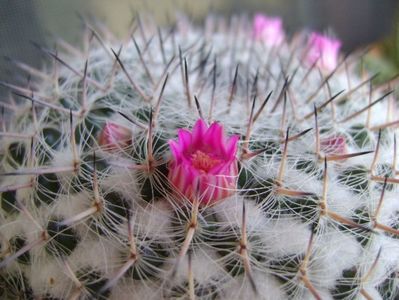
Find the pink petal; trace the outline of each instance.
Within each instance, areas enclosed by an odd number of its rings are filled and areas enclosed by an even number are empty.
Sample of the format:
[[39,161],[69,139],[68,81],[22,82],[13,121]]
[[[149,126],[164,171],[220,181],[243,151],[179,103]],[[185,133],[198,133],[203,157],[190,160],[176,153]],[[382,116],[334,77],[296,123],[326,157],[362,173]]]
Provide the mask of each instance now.
[[254,16],[253,23],[253,33],[255,38],[259,38],[264,27],[266,16],[262,14],[258,13]]
[[229,161],[228,161],[216,166],[209,171],[208,173],[214,175],[225,175],[234,176],[239,172],[236,172],[232,173],[231,170],[236,170],[231,166],[236,165],[236,160],[234,159]]
[[198,176],[200,176],[199,171],[194,168],[190,165],[189,164],[185,164],[184,167],[185,175],[183,175],[187,178],[185,178],[186,182],[186,187],[193,184]]
[[169,140],[169,142],[168,142],[174,158],[177,161],[175,162],[179,162],[181,161],[182,153],[181,147],[177,142],[173,140]]
[[226,159],[230,160],[234,158],[237,152],[239,136],[237,135],[235,135],[231,137],[230,138],[227,142],[227,143],[225,147],[225,153]]
[[207,131],[208,127],[205,122],[201,119],[199,119],[195,124],[192,131],[192,146],[194,149],[198,149],[199,145],[203,144],[202,143],[202,140],[204,136],[206,131]]
[[317,65],[322,69],[327,71],[331,71],[337,67],[339,54],[341,43],[339,40],[314,32],[313,32],[309,38],[308,47],[308,52],[306,58],[309,64],[314,64],[317,60]]
[[209,176],[202,176],[199,178],[198,187],[198,196],[201,201],[201,203],[207,205],[210,200],[212,197],[212,191],[210,194],[210,189],[211,189],[210,185],[210,181],[212,181],[212,178]]
[[225,174],[227,169],[228,169],[228,164],[231,162],[226,163],[226,162],[219,164],[215,166],[211,169],[209,170],[208,174],[216,175],[219,174]]
[[217,156],[221,156],[223,154],[224,146],[224,139],[223,126],[222,126],[215,122],[210,126],[206,133],[204,137],[204,144],[212,149],[213,150],[208,152],[214,152]]
[[281,18],[277,17],[269,17],[265,15],[259,13],[254,16],[253,25],[253,35],[255,39],[263,41],[267,46],[277,46],[283,42],[285,36],[283,28],[283,23]]
[[191,149],[192,141],[192,136],[190,132],[184,129],[179,129],[178,132],[178,140],[181,147],[181,151],[184,152],[189,151],[190,147]]

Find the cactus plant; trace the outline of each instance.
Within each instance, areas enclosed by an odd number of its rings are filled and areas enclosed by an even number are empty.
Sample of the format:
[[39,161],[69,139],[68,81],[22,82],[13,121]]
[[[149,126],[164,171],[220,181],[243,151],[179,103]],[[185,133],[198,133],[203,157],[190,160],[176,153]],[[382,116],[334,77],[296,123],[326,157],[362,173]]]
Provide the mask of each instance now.
[[[1,158],[0,263],[0,296],[5,299],[343,299],[397,299],[399,283],[399,215],[396,128],[398,124],[393,81],[377,86],[372,85],[373,74],[357,72],[362,53],[354,53],[346,57],[339,53],[339,42],[325,37],[316,44],[317,35],[298,34],[289,40],[282,31],[280,22],[266,22],[266,16],[257,15],[253,28],[243,16],[226,19],[208,17],[203,28],[194,26],[185,18],[178,19],[177,26],[160,28],[149,18],[137,17],[128,39],[118,40],[103,26],[88,26],[82,50],[60,40],[57,52],[35,45],[52,60],[43,69],[37,70],[20,62],[15,63],[32,77],[26,87],[1,82],[10,92],[10,100],[2,104]],[[263,28],[269,24],[278,24],[278,29]],[[335,47],[324,49],[326,39]]]

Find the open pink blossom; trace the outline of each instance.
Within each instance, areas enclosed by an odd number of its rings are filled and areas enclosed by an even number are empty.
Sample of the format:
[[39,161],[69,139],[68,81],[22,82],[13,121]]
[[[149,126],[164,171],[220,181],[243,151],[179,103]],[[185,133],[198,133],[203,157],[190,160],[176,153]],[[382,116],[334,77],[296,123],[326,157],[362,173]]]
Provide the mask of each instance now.
[[320,147],[322,151],[326,154],[330,154],[339,155],[345,154],[347,151],[347,146],[346,142],[345,137],[341,136],[337,136],[335,137],[331,137],[323,139],[321,139],[320,143]]
[[195,124],[191,132],[185,129],[179,129],[177,141],[173,140],[169,141],[170,148],[172,153],[172,159],[169,165],[169,169],[168,178],[172,185],[177,189],[179,194],[183,195],[190,201],[198,200],[201,205],[205,205],[212,204],[231,195],[236,187],[238,168],[236,156],[237,148],[238,136],[233,136],[229,138],[225,137],[223,126],[215,122],[208,127],[206,123],[200,118]]
[[276,46],[280,45],[283,41],[285,36],[283,26],[282,19],[278,17],[269,17],[265,15],[259,13],[254,16],[253,23],[253,35],[256,40],[262,41],[268,46]]
[[309,36],[308,47],[306,57],[307,62],[310,64],[316,63],[317,66],[323,70],[327,71],[331,71],[335,69],[338,63],[339,53],[341,47],[341,43],[339,40],[314,32]]
[[98,141],[99,145],[103,147],[104,150],[112,151],[126,147],[131,144],[131,131],[125,127],[112,122],[107,121],[99,135]]

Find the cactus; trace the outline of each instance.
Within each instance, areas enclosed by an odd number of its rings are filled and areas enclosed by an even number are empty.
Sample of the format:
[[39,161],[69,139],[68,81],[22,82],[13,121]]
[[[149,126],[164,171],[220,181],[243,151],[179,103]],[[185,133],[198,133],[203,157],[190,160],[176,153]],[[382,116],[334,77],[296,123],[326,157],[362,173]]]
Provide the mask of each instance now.
[[[397,299],[399,283],[399,215],[396,128],[398,124],[393,80],[383,85],[373,86],[374,75],[358,69],[363,54],[339,55],[339,42],[325,37],[316,43],[317,35],[299,34],[290,39],[275,33],[261,34],[264,16],[258,15],[253,29],[246,18],[234,17],[229,20],[208,17],[203,28],[195,27],[182,16],[174,26],[161,28],[149,18],[138,17],[127,40],[118,40],[103,26],[88,25],[82,50],[60,40],[58,52],[35,45],[52,60],[41,71],[15,61],[32,78],[25,87],[1,82],[10,92],[10,99],[2,105],[0,209],[0,296],[5,299],[377,299]],[[334,44],[333,48],[323,49],[326,39]]]

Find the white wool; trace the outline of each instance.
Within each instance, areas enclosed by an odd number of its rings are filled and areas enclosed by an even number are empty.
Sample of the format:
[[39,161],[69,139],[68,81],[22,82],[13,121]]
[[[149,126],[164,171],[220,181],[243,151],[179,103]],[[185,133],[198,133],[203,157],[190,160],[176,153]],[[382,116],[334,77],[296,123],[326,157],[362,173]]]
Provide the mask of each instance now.
[[136,184],[136,176],[135,172],[127,168],[123,167],[124,164],[132,164],[131,161],[124,160],[116,160],[110,161],[115,163],[115,166],[112,167],[112,175],[100,179],[105,191],[109,191],[110,190],[119,192],[121,195],[127,199],[131,199],[136,202],[138,198],[138,192]]
[[289,255],[304,253],[307,247],[311,232],[308,225],[288,218],[281,218],[277,220],[269,220],[262,231],[257,232],[262,238],[265,244],[268,248],[268,251],[272,257],[283,257]]
[[276,278],[267,274],[263,274],[256,271],[254,271],[253,276],[257,289],[257,295],[251,287],[249,280],[244,274],[233,280],[224,288],[223,299],[253,299],[272,300],[287,299],[287,296],[282,289],[278,287],[278,282]]
[[120,251],[121,247],[117,247],[114,243],[103,238],[86,238],[84,243],[79,243],[75,251],[70,255],[69,259],[71,266],[75,272],[80,269],[85,268],[92,269],[99,272],[103,274],[109,275],[116,270],[116,266],[119,261],[122,251]]
[[[393,240],[394,239],[389,238],[383,234],[379,234],[374,237],[368,251],[364,253],[364,273],[370,272],[370,276],[369,283],[374,286],[381,283],[385,278],[387,273],[392,273],[397,267],[399,263],[399,243],[397,239]],[[377,260],[377,264],[373,267],[373,263]],[[380,253],[379,258],[378,255],[379,251]]]
[[[62,168],[69,167],[73,168],[73,167],[76,162],[75,163],[75,158],[72,150],[71,147],[66,147],[59,152],[55,152],[52,163],[52,167],[58,168],[56,167]],[[75,175],[76,175],[74,171],[69,171],[71,172],[61,172],[57,174],[57,176],[67,187],[67,184],[71,178]]]
[[142,299],[155,300],[159,299],[163,299],[162,294],[162,287],[157,283],[143,283],[139,281],[129,280],[126,279],[121,282],[114,288],[112,293],[110,297],[111,300],[121,300]]
[[[341,277],[344,270],[349,269],[358,263],[362,251],[361,247],[354,237],[333,229],[326,229],[325,233],[316,242],[312,250],[311,260],[309,273],[311,281],[317,285],[323,287],[333,288],[336,284],[336,280]],[[339,247],[339,245],[345,245],[345,247]]]
[[94,199],[93,194],[87,191],[83,191],[75,194],[60,195],[59,199],[56,202],[51,212],[56,216],[61,217],[65,219],[70,218],[87,209],[91,207]]
[[152,238],[161,240],[166,238],[168,234],[169,225],[170,223],[171,213],[169,205],[165,202],[160,201],[152,205],[147,205],[143,207],[136,207],[132,219],[133,226],[136,228],[137,232],[139,232],[144,236],[148,236]]
[[327,195],[327,199],[328,209],[345,217],[350,217],[355,211],[357,209],[364,205],[364,201],[361,197],[352,195],[354,194],[342,187],[342,185],[331,179],[328,184],[329,186]]
[[47,257],[33,262],[32,267],[30,273],[27,274],[30,279],[31,284],[34,291],[38,294],[44,296],[48,294],[54,297],[64,298],[68,297],[73,289],[73,283],[67,272],[64,267],[60,267],[61,262],[51,258]]
[[[29,187],[18,189],[16,192],[16,199],[22,204],[26,206],[30,201],[32,195],[34,191],[32,187],[33,186],[27,186]],[[6,187],[8,185],[17,185],[15,186],[23,185],[27,185],[31,184],[32,180],[34,183],[34,178],[33,176],[25,175],[21,176],[17,176],[10,180],[9,184],[6,183]]]
[[385,193],[380,211],[379,215],[378,216],[378,222],[379,222],[386,225],[391,225],[398,221],[399,215],[399,209],[398,192],[397,188],[394,187],[393,191],[385,191]]
[[[242,223],[243,211],[243,198],[238,196],[233,196],[217,204],[213,207],[216,212],[221,218],[221,222],[225,223],[229,226],[233,227],[235,226],[240,227]],[[247,231],[257,231],[265,225],[265,220],[261,212],[255,205],[253,202],[245,202],[246,218]]]
[[[223,276],[225,276],[225,272],[218,263],[218,255],[213,251],[206,251],[206,249],[200,246],[191,256],[191,261],[192,275],[196,283],[201,284],[205,284]],[[178,284],[187,281],[189,277],[189,260],[188,256],[181,260],[177,266],[177,275],[174,281]],[[166,275],[170,277],[170,274]]]
[[[332,300],[334,299],[331,295],[330,291],[323,289],[319,289],[318,288],[317,293],[320,298],[321,299]],[[297,300],[304,299],[314,299],[315,297],[313,294],[306,289],[303,289],[303,293],[299,294],[298,296],[293,298],[294,299],[299,299]]]

